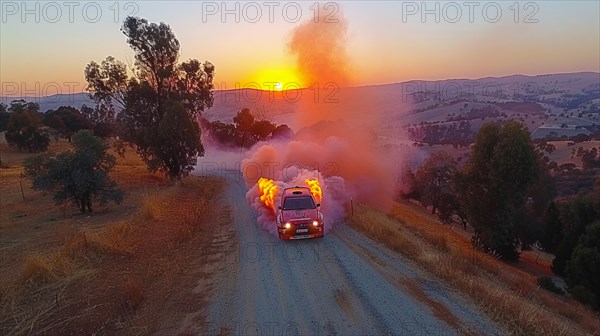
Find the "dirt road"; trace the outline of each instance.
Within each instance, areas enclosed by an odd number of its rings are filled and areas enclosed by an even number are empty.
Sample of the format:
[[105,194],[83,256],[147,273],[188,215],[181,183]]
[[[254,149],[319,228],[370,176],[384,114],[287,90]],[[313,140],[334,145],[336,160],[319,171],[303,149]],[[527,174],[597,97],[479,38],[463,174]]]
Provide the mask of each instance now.
[[185,329],[204,335],[375,335],[488,335],[501,334],[494,324],[474,307],[442,283],[403,258],[341,223],[336,224],[333,230],[322,239],[283,241],[261,229],[256,222],[254,210],[245,201],[246,187],[240,178],[229,174],[226,201],[230,204],[232,217],[231,235],[224,238],[217,255],[219,270],[211,286],[212,297],[203,317],[204,323],[189,322]]

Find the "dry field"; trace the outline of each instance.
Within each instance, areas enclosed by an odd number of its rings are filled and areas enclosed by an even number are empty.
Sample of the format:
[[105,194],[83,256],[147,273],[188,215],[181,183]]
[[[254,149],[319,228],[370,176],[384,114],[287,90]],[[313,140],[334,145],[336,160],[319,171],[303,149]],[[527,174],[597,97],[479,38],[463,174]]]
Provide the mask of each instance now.
[[[96,206],[92,214],[82,214],[71,204],[53,204],[52,195],[31,190],[29,181],[21,179],[21,161],[30,154],[20,153],[1,143],[2,166],[0,172],[0,335],[78,334],[108,334],[131,335],[159,333],[181,329],[183,316],[189,318],[188,324],[201,324],[204,317],[202,311],[212,290],[209,279],[216,270],[214,252],[219,250],[231,222],[231,214],[222,195],[225,181],[212,177],[188,177],[181,183],[172,183],[159,174],[148,173],[142,161],[131,151],[118,160],[113,176],[126,195],[122,205]],[[347,218],[348,224],[399,253],[463,293],[506,330],[516,335],[576,335],[593,334],[600,329],[600,317],[572,299],[549,292],[537,286],[537,277],[551,275],[549,270],[550,256],[540,252],[525,252],[518,264],[504,263],[473,249],[469,240],[470,234],[460,228],[445,226],[420,206],[407,202],[395,203],[389,215],[357,204],[354,216]],[[55,152],[69,148],[68,142],[51,143],[50,151]]]
[[[0,335],[72,334],[133,334],[148,333],[175,328],[185,314],[194,312],[202,306],[209,289],[197,289],[198,279],[210,277],[210,259],[205,255],[211,245],[219,231],[225,229],[229,215],[221,197],[224,182],[216,178],[189,177],[174,185],[161,175],[147,172],[145,166],[133,151],[129,151],[124,158],[119,158],[113,176],[125,193],[124,203],[117,205],[111,203],[100,207],[97,203],[92,214],[82,214],[71,204],[53,204],[52,195],[31,190],[29,181],[20,179],[22,160],[30,154],[20,153],[2,143],[0,148],[2,157],[2,167],[0,171],[0,236],[1,248],[0,273]],[[51,144],[50,151],[55,152],[70,148],[66,141]]]

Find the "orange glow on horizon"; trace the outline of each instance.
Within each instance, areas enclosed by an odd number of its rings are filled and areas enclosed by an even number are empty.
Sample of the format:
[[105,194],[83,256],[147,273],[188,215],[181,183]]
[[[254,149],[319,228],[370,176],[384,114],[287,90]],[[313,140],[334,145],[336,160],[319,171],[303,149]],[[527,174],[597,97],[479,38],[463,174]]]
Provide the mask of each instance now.
[[303,84],[298,73],[295,69],[287,67],[271,67],[267,68],[264,68],[250,75],[247,82],[259,86],[262,90],[277,91],[291,90],[296,89],[303,88]]

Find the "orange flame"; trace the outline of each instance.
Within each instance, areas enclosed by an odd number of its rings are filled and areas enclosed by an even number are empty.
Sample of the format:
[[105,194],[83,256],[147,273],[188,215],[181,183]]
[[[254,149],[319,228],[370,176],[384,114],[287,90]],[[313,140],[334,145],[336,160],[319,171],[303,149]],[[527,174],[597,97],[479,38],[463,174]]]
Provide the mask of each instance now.
[[320,203],[322,198],[322,190],[320,186],[319,181],[316,179],[307,179],[306,182],[308,186],[310,189],[311,193],[318,203]]
[[257,183],[259,188],[260,194],[260,199],[266,206],[271,208],[274,210],[275,197],[278,192],[278,187],[274,183],[272,179],[261,177]]

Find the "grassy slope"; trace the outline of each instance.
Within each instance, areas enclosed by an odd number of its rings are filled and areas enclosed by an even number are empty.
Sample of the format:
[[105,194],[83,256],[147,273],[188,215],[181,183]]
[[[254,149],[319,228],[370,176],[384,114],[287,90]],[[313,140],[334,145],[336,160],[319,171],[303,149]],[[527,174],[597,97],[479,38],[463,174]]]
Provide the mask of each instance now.
[[504,263],[473,249],[466,234],[459,229],[454,229],[444,226],[424,209],[408,202],[394,204],[390,214],[385,214],[362,205],[358,206],[353,217],[347,219],[348,224],[405,256],[472,299],[485,313],[511,333],[517,335],[573,335],[592,334],[600,329],[600,323],[598,316],[573,300],[553,294],[538,287],[535,276],[514,265]]
[[[205,266],[210,260],[205,254],[210,249],[199,249],[198,246],[209,246],[227,222],[228,212],[222,205],[220,195],[224,182],[216,178],[187,178],[181,183],[173,185],[160,175],[148,173],[139,158],[131,152],[124,158],[119,158],[113,176],[126,194],[124,204],[117,205],[96,206],[93,214],[81,215],[73,205],[55,205],[51,196],[31,190],[29,181],[23,181],[25,202],[20,191],[19,176],[21,171],[20,162],[29,154],[14,152],[1,143],[3,166],[0,173],[2,189],[0,196],[0,235],[2,254],[0,262],[0,335],[40,334],[90,334],[96,332],[107,334],[132,334],[145,333],[177,327],[182,311],[191,313],[202,305],[206,291],[194,291],[200,277],[198,271],[206,278],[210,275]],[[67,142],[52,143],[50,151],[57,152],[69,147]]]

